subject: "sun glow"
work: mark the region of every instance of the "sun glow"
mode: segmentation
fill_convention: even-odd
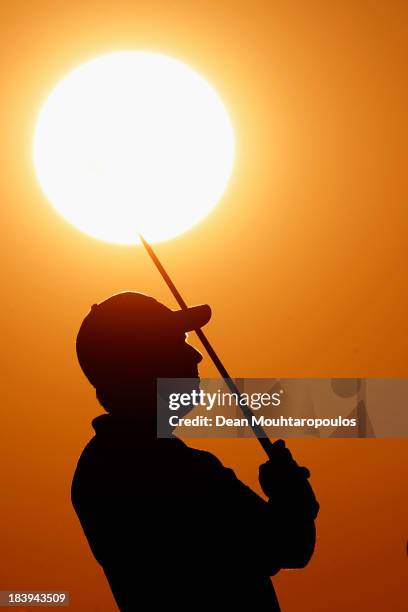
[[[125,244],[136,244],[139,231],[150,241],[158,241],[175,236],[188,229],[205,217],[222,196],[232,170],[235,146],[232,125],[221,99],[209,83],[188,66],[170,57],[150,52],[127,51],[107,54],[81,65],[59,82],[42,107],[35,130],[33,152],[36,173],[45,195],[63,217],[82,231],[104,241]]]

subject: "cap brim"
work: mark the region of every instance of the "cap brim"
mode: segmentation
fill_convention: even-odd
[[[175,321],[177,321],[177,325],[185,332],[191,331],[198,329],[207,324],[211,317],[211,309],[209,305],[204,304],[190,307],[189,308],[176,311],[173,311],[172,316]]]

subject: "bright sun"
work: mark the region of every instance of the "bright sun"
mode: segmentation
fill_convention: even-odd
[[[219,96],[204,78],[183,63],[167,56],[149,52],[127,51],[107,54],[81,65],[58,83],[42,107],[35,131],[33,152],[35,169],[44,193],[64,218],[84,232],[105,241],[126,244],[138,242],[138,231],[152,242],[172,237],[186,230],[205,217],[222,196],[232,170],[234,154],[234,134],[227,112]]]

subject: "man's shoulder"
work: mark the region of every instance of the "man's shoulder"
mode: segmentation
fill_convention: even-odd
[[[232,469],[225,467],[218,457],[209,451],[196,448],[189,446],[183,442],[180,441],[183,446],[180,450],[180,454],[185,456],[184,458],[187,466],[188,465],[197,472],[202,471],[208,474],[212,474],[219,477],[222,476],[229,479],[236,478],[235,474]]]
[[[81,453],[78,459],[77,464],[77,469],[86,465],[91,461],[95,459],[98,452],[98,445],[97,441],[96,436],[93,436],[86,444]]]
[[[226,469],[222,463],[215,455],[208,451],[187,446],[188,452],[194,460],[198,463],[202,463],[206,465],[215,469]]]
[[[133,446],[125,445],[108,446],[104,440],[97,434],[87,443],[80,456],[73,477],[72,490],[92,490],[100,484],[107,484],[130,479],[136,483],[141,482],[168,480],[176,482],[184,479],[189,481],[202,479],[217,482],[230,482],[237,479],[233,470],[227,467],[211,452],[189,446],[183,441],[176,437],[168,439],[157,439],[149,442],[142,439],[135,439]]]
[[[74,472],[72,484],[73,489],[77,485],[79,480],[82,480],[87,477],[87,473],[90,475],[98,461],[98,457],[96,437],[94,435],[86,445],[82,451],[78,459]]]

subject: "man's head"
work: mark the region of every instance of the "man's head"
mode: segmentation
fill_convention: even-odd
[[[85,318],[78,333],[76,345],[78,360],[83,371],[92,385],[96,388],[98,397],[105,408],[112,409],[107,404],[119,403],[140,394],[156,394],[156,378],[198,378],[198,364],[202,358],[201,354],[186,342],[186,333],[205,325],[211,317],[210,307],[206,305],[197,306],[184,310],[173,311],[149,296],[135,292],[124,292],[112,296],[99,304],[94,304]]]

